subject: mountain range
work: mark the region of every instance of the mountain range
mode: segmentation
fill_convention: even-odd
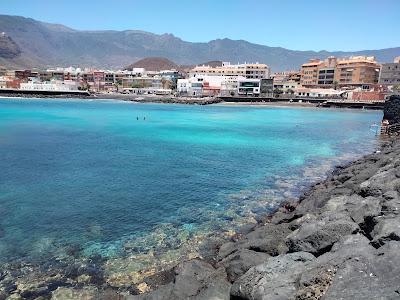
[[[0,65],[9,68],[34,68],[75,66],[114,69],[122,68],[146,57],[161,57],[169,59],[178,65],[190,65],[197,64],[207,61],[229,61],[233,63],[242,62],[258,62],[268,64],[273,71],[293,70],[298,69],[301,64],[312,58],[325,58],[331,55],[340,57],[355,55],[374,55],[379,62],[391,62],[395,56],[400,56],[400,47],[375,50],[365,50],[353,52],[303,51],[291,50],[279,47],[271,47],[252,43],[242,40],[219,39],[204,43],[194,43],[185,41],[171,34],[164,34],[160,35],[138,30],[131,30],[119,31],[107,30],[89,31],[72,29],[63,25],[47,23],[24,17],[4,15],[0,15]]]

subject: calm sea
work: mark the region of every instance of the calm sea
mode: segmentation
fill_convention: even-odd
[[[190,252],[195,253],[204,241],[217,235],[228,236],[242,224],[255,221],[257,216],[270,212],[283,200],[296,197],[310,184],[324,177],[334,165],[354,159],[372,151],[377,147],[377,138],[369,129],[370,124],[381,121],[382,113],[377,111],[236,106],[206,106],[139,104],[109,100],[64,100],[0,99],[0,262],[17,260],[38,261],[66,257],[72,253],[77,257],[101,256],[107,261],[121,263],[122,259],[130,257],[144,257],[149,264],[151,260],[173,260]],[[136,270],[144,265],[135,265]]]

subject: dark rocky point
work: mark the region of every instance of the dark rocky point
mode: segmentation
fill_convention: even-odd
[[[400,96],[398,95],[394,95],[390,97],[390,99],[385,102],[384,111],[384,116],[383,118],[388,120],[389,124],[400,123],[400,113],[399,115],[400,109]]]

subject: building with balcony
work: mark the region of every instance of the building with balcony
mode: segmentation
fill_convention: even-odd
[[[351,88],[363,86],[369,87],[378,82],[378,78],[380,67],[380,65],[376,62],[374,57],[361,56],[357,56],[346,58],[338,58],[331,56],[324,60],[313,59],[301,66],[301,76],[300,83],[303,87],[314,88],[326,88],[347,87]]]
[[[335,68],[337,60],[335,57],[331,56],[324,60],[317,59],[313,59],[306,63],[301,66],[300,79],[300,84],[304,87],[327,88],[331,88],[334,84]]]
[[[256,79],[269,78],[269,67],[265,64],[256,63],[232,64],[228,62],[223,62],[222,66],[213,67],[209,66],[197,66],[189,71],[189,77],[194,77],[198,75],[220,76],[229,77],[236,77],[240,76],[249,79]]]
[[[355,57],[344,58],[338,59],[336,64],[335,71],[335,80],[339,87],[346,87],[350,88],[363,87],[363,89],[368,89],[378,82],[380,69],[381,65],[376,62],[375,57],[371,56],[353,56]]]
[[[306,63],[301,66],[300,77],[300,84],[304,87],[312,87],[317,86],[318,82],[318,74],[319,68],[321,64],[322,63],[320,59],[311,59],[310,61]]]

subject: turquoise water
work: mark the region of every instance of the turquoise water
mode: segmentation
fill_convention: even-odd
[[[272,210],[283,200],[295,197],[311,183],[322,178],[336,164],[350,160],[372,151],[377,146],[377,139],[368,127],[382,118],[381,112],[375,111],[235,106],[197,106],[142,104],[105,100],[31,100],[1,99],[0,107],[0,261],[26,260],[34,261],[70,255],[81,257],[101,256],[109,260],[152,252],[152,257],[163,255],[172,249],[183,255],[177,249],[184,248],[194,240],[191,246],[193,251],[208,237],[217,234],[228,236],[231,230]]]

